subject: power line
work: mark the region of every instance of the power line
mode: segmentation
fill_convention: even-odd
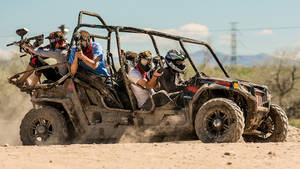
[[[275,30],[285,30],[296,29],[300,29],[300,26],[286,26],[284,27],[264,27],[248,28],[241,28],[237,30],[240,31],[255,31],[268,29]],[[209,31],[214,32],[224,32],[233,31],[230,29],[212,29]]]
[[[300,26],[290,26],[288,27],[262,27],[258,28],[260,27],[256,28],[248,28],[240,29],[238,30],[245,31],[252,31],[263,30],[267,29],[276,30],[281,30],[296,29],[300,29]]]

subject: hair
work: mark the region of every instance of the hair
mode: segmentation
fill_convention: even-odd
[[[89,40],[90,38],[90,33],[84,30],[82,30],[78,33],[80,33],[81,38],[85,40]]]

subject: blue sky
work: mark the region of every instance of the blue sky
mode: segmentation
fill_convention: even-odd
[[[250,54],[265,53],[272,54],[277,50],[284,48],[294,48],[300,45],[300,24],[299,20],[300,12],[299,8],[300,1],[294,0],[287,0],[283,1],[275,0],[226,0],[221,1],[213,0],[153,0],[149,1],[139,0],[116,1],[90,0],[79,1],[79,0],[66,1],[58,0],[26,0],[22,1],[18,0],[2,1],[0,8],[0,51],[12,50],[17,48],[7,48],[5,44],[18,39],[15,30],[19,28],[25,27],[30,30],[30,35],[36,35],[42,33],[47,34],[52,31],[57,30],[58,25],[65,24],[72,32],[77,22],[78,12],[82,10],[90,11],[100,14],[108,24],[131,26],[143,28],[148,28],[181,35],[189,36],[198,40],[209,41],[215,50],[225,53],[230,54],[231,50],[230,45],[230,22],[238,22],[237,27],[239,30],[237,33],[237,54]],[[129,41],[133,45],[138,45]]]

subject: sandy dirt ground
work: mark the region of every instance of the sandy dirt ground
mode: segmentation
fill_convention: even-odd
[[[108,144],[79,144],[55,146],[12,146],[2,145],[0,148],[0,168],[25,169],[34,169],[38,168],[49,169],[99,169],[103,168],[124,169],[131,169],[135,168],[144,169],[161,169],[178,168],[182,169],[187,168],[195,168],[200,169],[217,168],[224,169],[228,168],[237,169],[286,169],[290,168],[295,169],[300,169],[300,130],[292,127],[291,126],[287,142],[281,143],[246,143],[214,144],[205,144],[198,141],[175,141],[159,143],[130,143]]]
[[[25,169],[34,169],[38,168],[49,169],[99,169],[103,168],[126,169],[131,169],[136,168],[143,169],[158,168],[162,169],[177,168],[183,169],[187,168],[196,168],[200,169],[217,168],[224,169],[228,168],[237,169],[286,169],[291,168],[296,169],[300,168],[300,143],[292,142],[283,143],[251,144],[240,143],[224,144],[204,144],[197,141],[186,142],[150,143],[103,144],[95,145],[71,145],[65,146],[19,147],[0,147],[0,168]]]

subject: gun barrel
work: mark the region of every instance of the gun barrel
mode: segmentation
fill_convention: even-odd
[[[42,34],[40,35],[35,36],[28,38],[27,37],[27,41],[33,40],[36,39],[43,39],[44,37],[44,35]]]
[[[22,40],[20,41],[16,41],[6,45],[8,48],[8,46],[17,45],[17,46],[23,43],[25,41]]]
[[[28,38],[26,38],[22,40],[13,42],[11,43],[6,45],[7,47],[10,46],[14,45],[18,45],[29,42],[29,41],[37,39],[44,39],[44,35],[42,34],[40,35],[35,36]]]
[[[10,46],[14,45],[16,42],[14,42],[6,45],[7,47]]]

